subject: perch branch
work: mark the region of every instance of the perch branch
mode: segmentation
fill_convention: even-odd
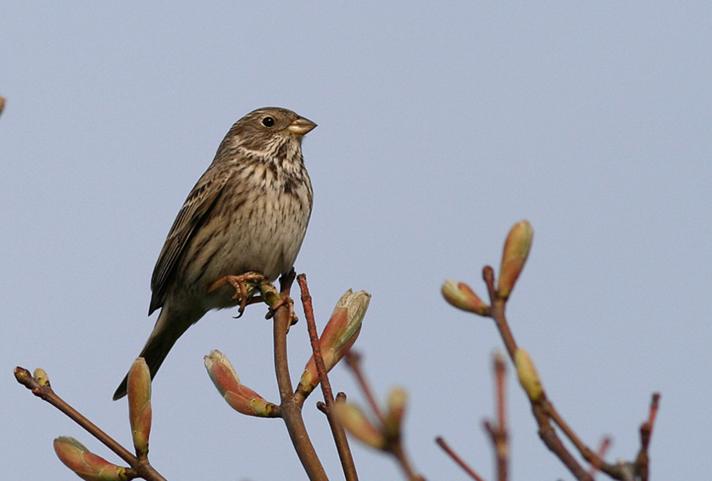
[[[288,363],[287,348],[287,333],[292,320],[288,303],[281,302],[279,306],[274,313],[273,319],[274,355],[275,369],[281,402],[280,406],[282,417],[286,426],[296,452],[308,476],[311,481],[326,481],[328,478],[311,442],[302,417],[301,408],[295,401]],[[281,296],[288,296],[294,279],[294,270],[280,278]]]

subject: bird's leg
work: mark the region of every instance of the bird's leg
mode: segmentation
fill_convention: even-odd
[[[249,272],[239,275],[227,275],[217,280],[209,287],[208,292],[212,292],[228,284],[236,290],[232,298],[240,301],[237,318],[242,316],[247,305],[262,301],[262,298],[252,298],[251,296],[255,288],[255,284],[259,285],[265,282],[265,278],[262,274],[255,272]]]

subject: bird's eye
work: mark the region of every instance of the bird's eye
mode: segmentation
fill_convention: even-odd
[[[262,124],[266,127],[270,127],[274,126],[275,122],[274,118],[267,116],[262,119]]]

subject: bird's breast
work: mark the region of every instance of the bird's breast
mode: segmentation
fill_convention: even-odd
[[[286,176],[265,166],[256,166],[252,172],[238,176],[225,187],[214,215],[209,216],[208,223],[200,229],[190,246],[191,254],[187,257],[196,260],[193,264],[197,269],[186,269],[186,273],[194,278],[183,281],[197,289],[206,289],[216,280],[226,275],[237,275],[251,271],[261,272],[272,281],[293,266],[305,235],[311,212],[312,200],[311,183],[305,170],[301,176]],[[224,307],[228,299],[220,299],[211,307]]]

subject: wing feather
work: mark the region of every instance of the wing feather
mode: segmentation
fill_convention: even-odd
[[[149,315],[164,304],[166,292],[174,276],[174,271],[179,264],[194,233],[204,221],[220,196],[226,184],[231,176],[232,170],[226,168],[216,172],[215,166],[211,166],[201,177],[191,191],[178,214],[170,230],[159,256],[153,272],[151,281],[152,297],[149,309]]]

